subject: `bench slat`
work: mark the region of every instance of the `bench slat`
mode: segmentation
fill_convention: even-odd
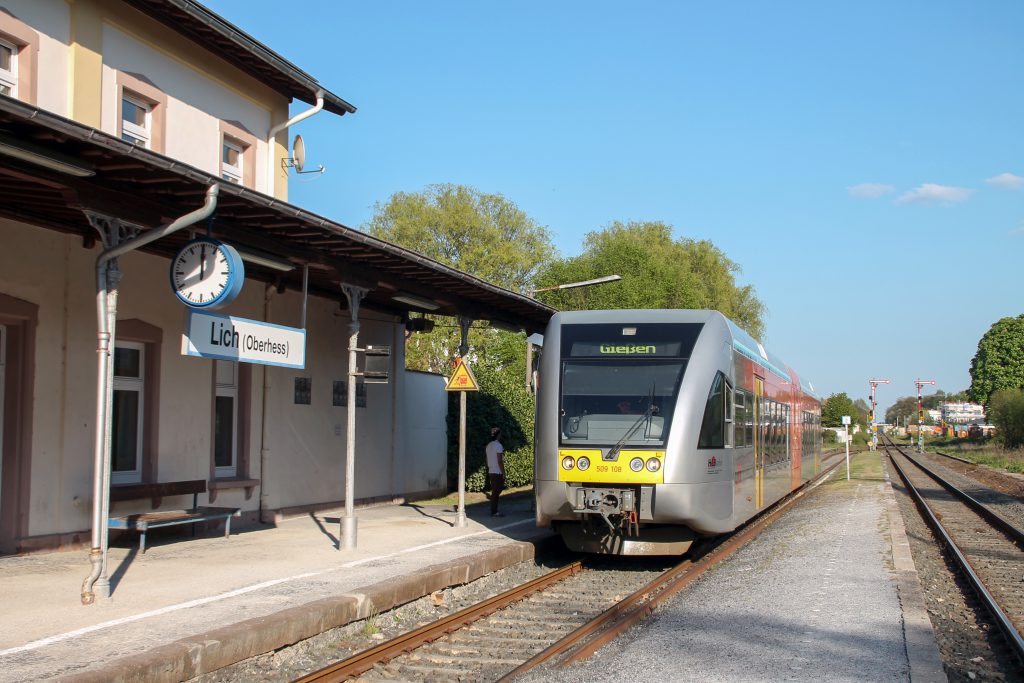
[[[135,530],[140,532],[140,549],[144,554],[146,532],[150,529],[183,524],[192,524],[203,521],[209,521],[221,519],[225,519],[225,537],[229,537],[231,517],[240,515],[240,508],[211,507],[199,507],[189,510],[182,510],[164,511],[149,513],[140,513],[108,518],[108,528],[114,529]]]

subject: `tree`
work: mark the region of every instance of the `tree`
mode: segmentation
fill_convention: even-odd
[[[1003,389],[1016,389],[1024,387],[1024,314],[1016,317],[1005,317],[994,323],[979,341],[977,351],[972,360],[970,371],[972,380],[969,392],[972,400],[987,405],[994,392]]]
[[[471,187],[449,184],[436,184],[414,193],[400,192],[393,194],[387,202],[375,204],[375,214],[362,228],[374,236],[416,251],[438,261],[508,289],[520,291],[531,286],[539,268],[556,255],[549,232],[502,195],[484,193]],[[445,317],[436,317],[434,332],[412,335],[406,346],[407,368],[444,373],[450,371],[450,361],[457,353],[461,335],[457,322]],[[470,336],[470,346],[475,349],[492,345],[499,333],[495,330],[474,328]],[[525,340],[519,347],[525,349]]]
[[[1007,448],[1018,448],[1024,445],[1024,392],[1020,389],[998,389],[991,395],[987,413],[989,418],[996,427],[1000,439]]]
[[[822,405],[821,414],[821,422],[823,427],[842,427],[842,416],[851,416],[851,422],[857,422],[857,409],[854,403],[845,392],[833,394],[826,398]]]
[[[851,414],[852,421],[863,425],[868,425],[870,421],[869,417],[871,412],[869,403],[864,399],[859,398],[853,401],[853,405],[855,413]]]
[[[443,263],[508,289],[520,290],[532,283],[538,269],[555,255],[549,232],[502,195],[484,193],[472,187],[450,184],[435,184],[415,193],[399,192],[392,195],[387,202],[375,204],[375,214],[362,228],[374,236],[416,251]]]
[[[759,340],[764,335],[763,304],[757,299],[752,285],[738,286],[735,279],[741,268],[710,241],[683,238],[673,239],[673,227],[663,222],[622,222],[616,221],[601,230],[587,233],[583,251],[579,256],[553,261],[537,277],[538,286],[549,286],[615,274],[623,276],[620,282],[601,286],[541,293],[539,297],[552,306],[562,309],[687,308],[719,310]]]

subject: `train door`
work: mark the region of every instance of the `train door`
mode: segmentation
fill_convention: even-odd
[[[762,378],[754,376],[754,385],[753,417],[754,431],[754,471],[755,493],[755,509],[760,510],[764,504],[764,477],[765,455],[765,436],[762,419],[764,387]]]

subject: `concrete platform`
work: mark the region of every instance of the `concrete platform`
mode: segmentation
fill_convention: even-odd
[[[535,556],[534,545],[552,537],[535,526],[528,496],[503,501],[504,518],[490,518],[485,504],[469,508],[469,528],[455,529],[455,511],[438,506],[396,505],[358,510],[358,549],[337,551],[338,511],[287,519],[275,527],[243,531],[227,540],[215,533],[194,540],[186,536],[154,537],[154,546],[143,556],[129,539],[111,550],[112,599],[86,608],[80,604],[79,589],[90,568],[84,551],[0,558],[3,609],[0,613],[0,682],[66,677],[86,681],[179,681],[249,658]],[[603,650],[594,659],[551,680],[615,680],[658,662],[641,680],[672,680],[670,666],[699,665],[707,680],[858,680],[868,670],[873,680],[945,681],[897,504],[876,453],[858,456],[850,484],[841,469],[833,483],[822,486],[735,559],[719,567],[683,599],[661,609],[643,634]],[[720,659],[706,657],[717,648],[724,648]]]
[[[128,538],[110,550],[111,599],[86,607],[80,603],[80,586],[90,570],[86,552],[78,551],[0,558],[3,607],[0,611],[0,681],[40,680],[67,676],[77,680],[114,681],[180,681],[288,644],[533,557],[535,543],[550,537],[548,532],[536,529],[529,496],[503,499],[504,518],[491,518],[486,504],[468,508],[468,528],[457,529],[454,509],[413,504],[358,509],[358,547],[351,551],[336,550],[339,510],[291,518],[273,526],[244,530],[228,539],[215,532],[194,539],[186,535],[152,534],[152,548],[139,555],[136,542]]]

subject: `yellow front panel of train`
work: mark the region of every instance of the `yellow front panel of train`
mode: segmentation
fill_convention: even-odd
[[[665,452],[645,450],[622,450],[615,461],[602,461],[602,451],[597,449],[560,449],[558,463],[558,480],[565,482],[633,484],[658,484],[663,483]],[[631,462],[637,458],[643,463],[638,472],[631,466]],[[581,457],[585,459],[586,468],[582,470],[579,466]]]

